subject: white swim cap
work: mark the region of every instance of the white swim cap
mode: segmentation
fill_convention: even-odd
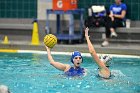
[[[106,66],[109,66],[111,63],[112,57],[108,55],[100,55],[99,58],[104,62]]]
[[[0,93],[10,93],[8,87],[4,85],[0,85]]]

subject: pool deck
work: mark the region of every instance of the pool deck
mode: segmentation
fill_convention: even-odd
[[[97,53],[106,54],[114,54],[129,55],[133,55],[140,56],[140,44],[125,43],[117,44],[119,43],[115,44],[113,44],[115,43],[111,44],[107,47],[101,47],[101,45],[99,44],[95,44],[94,46],[97,52]],[[15,50],[29,50],[42,51],[46,51],[45,47],[44,46],[43,42],[42,42],[38,45],[32,45],[28,43],[30,42],[11,42],[13,43],[5,44],[0,43],[0,50],[8,50],[6,49],[10,50],[8,49]],[[83,44],[59,44],[55,45],[55,46],[52,50],[52,51],[59,52],[71,52],[76,51],[76,50],[81,52],[84,53],[88,53],[88,51],[87,44],[85,43]]]
[[[33,24],[32,23],[33,19],[8,19],[1,18],[0,21],[1,21],[0,28],[1,28],[0,31],[0,52],[3,52],[3,50],[7,50],[8,53],[8,50],[33,50],[42,51],[46,51],[46,50],[42,41],[40,41],[40,45],[31,45],[32,31],[33,31],[32,28]],[[140,21],[132,21],[131,24],[131,28],[119,28],[117,32],[119,33],[119,35],[117,39],[112,40],[112,43],[107,47],[101,47],[102,37],[102,36],[104,32],[104,28],[94,28],[94,31],[91,29],[90,33],[91,37],[93,34],[94,38],[92,37],[91,40],[92,40],[95,45],[94,45],[97,52],[97,53],[110,54],[115,54],[132,55],[136,55],[140,56]],[[88,48],[86,42],[83,44],[57,44],[52,50],[52,51],[59,52],[72,52],[76,50],[80,51],[84,53],[89,53]],[[39,20],[39,34],[40,40],[43,40],[43,38],[46,34],[44,30],[44,28],[46,24],[46,20]],[[5,36],[8,36],[9,40],[9,44],[2,44],[3,41]],[[55,20],[51,22],[50,27],[51,29],[52,27],[52,34],[54,30],[55,31],[56,31],[53,24],[57,22]],[[97,43],[94,42],[95,40]]]

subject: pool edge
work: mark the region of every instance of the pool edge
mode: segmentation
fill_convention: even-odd
[[[10,49],[0,49],[0,53],[32,53],[43,54],[47,54],[47,52],[46,51],[34,50],[24,50]],[[116,54],[110,54],[100,53],[96,53],[99,55],[109,55],[113,57],[115,56],[116,57],[128,57],[126,58],[130,57],[133,58],[131,57],[136,58],[140,58],[140,56],[134,55],[130,55]],[[71,52],[60,52],[53,51],[50,53],[54,54],[65,55],[71,55]],[[86,56],[90,57],[91,56],[90,53],[82,53],[83,56]]]

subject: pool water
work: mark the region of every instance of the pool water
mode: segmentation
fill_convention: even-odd
[[[48,60],[47,59],[47,54],[29,53],[0,53],[0,84],[3,84],[9,86],[11,93],[140,93],[140,71],[139,73],[140,67],[140,58],[135,57],[137,58],[124,57],[126,58],[114,56],[110,67],[112,75],[113,75],[111,79],[107,80],[97,77],[97,66],[94,62],[90,56],[84,56],[84,61],[82,65],[82,67],[87,68],[88,72],[87,76],[81,77],[69,77],[63,76],[63,72],[56,69],[50,65]],[[70,61],[70,56],[68,55],[53,55],[55,60],[64,63],[73,65]]]

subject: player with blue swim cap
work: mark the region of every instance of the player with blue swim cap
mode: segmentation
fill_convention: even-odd
[[[48,60],[49,60],[51,65],[58,69],[65,72],[63,73],[67,76],[73,76],[71,77],[76,76],[81,76],[85,75],[86,72],[85,69],[80,67],[81,64],[83,60],[83,58],[80,52],[79,51],[75,51],[73,52],[71,57],[71,61],[73,64],[73,66],[72,66],[68,64],[62,64],[64,63],[54,61],[53,56],[52,58],[51,52],[49,47],[45,46],[46,47],[48,56]]]
[[[73,61],[74,57],[78,56],[82,58],[82,62],[83,60],[83,59],[80,52],[78,51],[74,51],[72,54],[71,58],[71,62],[74,63]]]
[[[83,61],[83,58],[80,52],[78,51],[74,51],[72,54],[71,58],[71,62],[75,65],[73,66],[69,69],[69,70],[65,72],[65,75],[70,76],[80,76],[85,74],[85,69],[80,67],[80,65]]]

